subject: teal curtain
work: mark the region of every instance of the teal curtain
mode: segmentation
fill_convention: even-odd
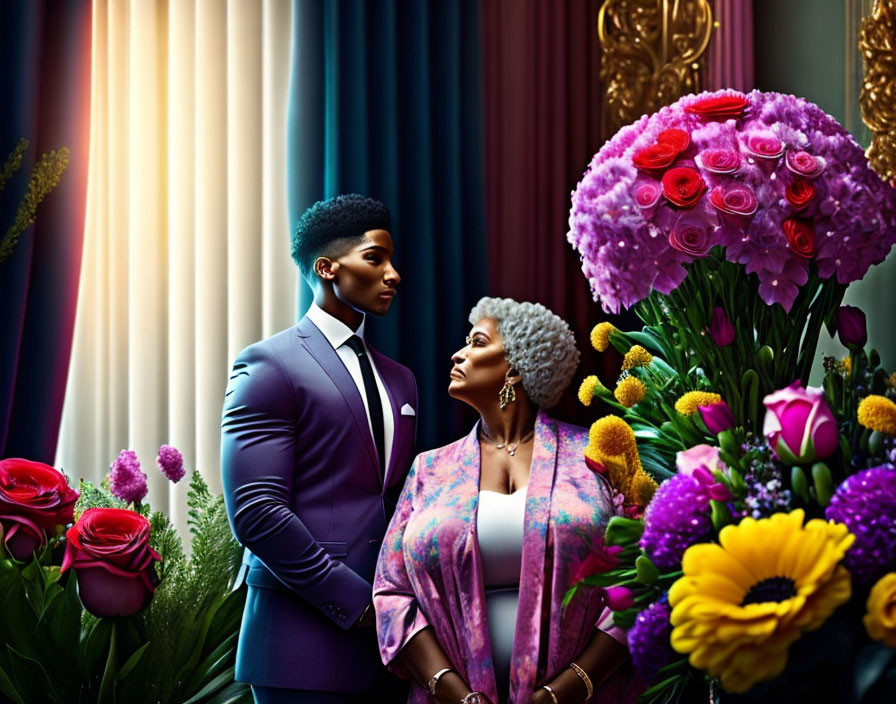
[[[293,44],[288,120],[288,199],[292,224],[316,200],[355,191],[382,200],[391,210],[397,267],[402,277],[400,292],[387,318],[370,320],[370,338],[377,349],[410,367],[416,375],[420,397],[417,449],[427,449],[456,439],[469,428],[473,417],[446,394],[451,354],[463,344],[470,307],[487,291],[483,141],[481,9],[477,0],[431,3],[424,0],[295,0]],[[310,290],[304,287],[299,296],[300,313],[310,305]]]

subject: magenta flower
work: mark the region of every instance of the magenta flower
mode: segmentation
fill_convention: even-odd
[[[700,406],[699,411],[702,418],[710,433],[716,435],[734,427],[736,423],[733,413],[727,403],[723,402],[706,406]]]
[[[691,476],[698,467],[706,467],[711,473],[724,466],[719,459],[719,448],[705,444],[701,444],[684,451],[679,451],[676,456],[676,469],[679,474]]]
[[[646,509],[644,518],[645,526],[639,545],[662,573],[678,569],[684,553],[691,545],[711,539],[714,533],[711,517],[710,503],[711,497],[705,484],[697,477],[678,474],[666,480],[660,485]]]
[[[731,345],[735,338],[735,328],[721,306],[715,306],[712,319],[710,326],[710,334],[714,343],[720,347],[725,347]]]
[[[644,209],[650,209],[657,205],[662,195],[662,186],[658,181],[650,180],[644,180],[635,185],[634,199],[638,207]]]
[[[836,420],[821,389],[812,388],[804,389],[798,381],[785,388],[766,396],[763,401],[767,409],[764,422],[763,432],[778,459],[786,465],[805,464],[830,457],[839,445],[839,432]]]
[[[706,257],[713,245],[710,235],[709,229],[704,221],[696,217],[683,215],[678,221],[669,236],[669,244],[674,248],[692,257]]]
[[[763,131],[746,134],[743,139],[743,147],[745,152],[752,157],[765,160],[774,160],[780,158],[784,151],[784,146],[774,133],[767,131]]]
[[[837,330],[838,336],[842,344],[847,347],[856,347],[860,349],[864,347],[867,342],[867,336],[866,317],[864,312],[860,308],[852,306],[845,305],[838,308],[837,319]]]
[[[734,173],[740,168],[741,162],[741,158],[740,153],[732,149],[721,148],[717,149],[706,149],[697,156],[698,165],[707,172],[724,175]]]
[[[148,491],[146,474],[142,472],[140,463],[135,452],[130,450],[122,450],[119,456],[111,465],[108,477],[110,490],[113,495],[127,503],[137,503],[145,497]]]
[[[608,546],[601,544],[592,551],[580,565],[575,574],[574,581],[577,582],[589,576],[604,573],[616,568],[619,564],[619,555],[624,549],[620,546]]]
[[[156,462],[159,469],[171,482],[176,483],[185,476],[185,471],[183,457],[179,450],[172,446],[166,445],[161,445]]]
[[[811,179],[817,178],[825,169],[825,163],[824,159],[816,157],[804,151],[788,151],[785,157],[785,162],[788,169],[795,174],[804,178]]]
[[[607,606],[614,611],[623,611],[634,607],[634,600],[632,591],[625,587],[621,586],[612,586],[604,589]]]

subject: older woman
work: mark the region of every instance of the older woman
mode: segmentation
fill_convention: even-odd
[[[579,357],[573,336],[565,322],[540,305],[485,297],[473,308],[469,319],[473,326],[465,346],[452,357],[449,394],[475,408],[482,418],[466,438],[416,457],[383,544],[374,583],[374,600],[382,658],[391,670],[414,679],[409,702],[478,703],[543,703],[614,702],[634,700],[623,636],[608,625],[608,615],[600,589],[582,589],[566,607],[561,604],[579,568],[600,540],[613,507],[607,487],[582,461],[588,431],[550,419],[543,411],[556,403],[573,376]]]

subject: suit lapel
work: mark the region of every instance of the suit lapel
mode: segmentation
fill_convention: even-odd
[[[400,423],[400,407],[397,395],[399,380],[394,368],[393,362],[372,347],[368,346],[376,367],[387,393],[392,411],[393,423],[393,433],[390,459],[383,482],[384,490],[389,485],[400,450],[403,446],[404,438],[402,434],[402,423]]]
[[[342,395],[357,425],[358,436],[366,447],[377,474],[379,477],[379,464],[364,405],[357,386],[337,353],[319,329],[308,318],[302,318],[297,327],[298,333],[302,340],[302,344],[333,382]]]

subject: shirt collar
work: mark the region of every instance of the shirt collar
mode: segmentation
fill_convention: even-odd
[[[323,334],[334,349],[341,347],[352,336],[357,334],[363,341],[366,319],[366,315],[357,330],[353,331],[344,323],[322,309],[313,302],[305,315]]]

